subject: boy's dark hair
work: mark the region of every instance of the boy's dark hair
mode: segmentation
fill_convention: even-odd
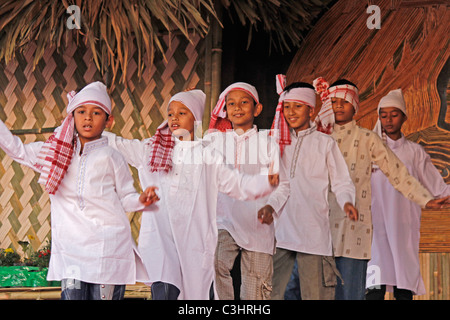
[[[331,87],[339,85],[345,85],[345,84],[353,86],[357,88],[358,90],[358,88],[355,84],[350,81],[346,79],[340,79],[336,81],[332,84],[329,86]]]
[[[314,88],[311,84],[304,82],[294,82],[285,87],[284,91],[287,92],[288,92],[292,89],[297,88],[308,88],[314,90]]]

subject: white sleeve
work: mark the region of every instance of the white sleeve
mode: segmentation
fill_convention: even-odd
[[[14,160],[21,164],[28,166],[34,170],[39,172],[39,169],[37,168],[38,156],[44,142],[35,142],[24,145],[19,137],[13,135],[3,122],[0,119],[0,148],[4,150],[4,152]]]
[[[418,173],[418,180],[425,186],[434,197],[439,198],[445,197],[450,195],[450,185],[446,184],[441,175],[437,169],[432,162],[430,157],[420,145],[420,150],[418,153],[418,159],[416,169]]]
[[[135,139],[131,140],[129,139],[125,139],[115,134],[110,132],[105,131],[101,134],[107,137],[109,145],[121,153],[122,155],[129,164],[134,167],[137,168],[144,166],[150,159],[147,159],[148,155],[147,149],[148,143],[147,139],[142,141]]]
[[[288,178],[286,167],[283,161],[279,161],[279,179],[280,183],[272,193],[268,199],[266,204],[271,206],[274,210],[275,216],[279,217],[279,215],[281,212],[290,195],[290,189],[289,176]]]
[[[268,176],[259,174],[255,175],[251,175],[240,173],[238,169],[235,169],[230,166],[223,164],[218,164],[217,166],[216,177],[218,181],[218,185],[219,191],[229,196],[242,201],[249,200],[254,200],[267,195],[274,189],[269,183]]]
[[[266,204],[271,206],[274,210],[275,216],[278,217],[282,210],[289,197],[290,193],[290,188],[289,177],[287,174],[287,170],[286,165],[283,160],[280,156],[280,149],[278,143],[273,139],[269,139],[268,142],[271,162],[275,163],[274,164],[274,172],[279,173],[279,184],[269,197]]]
[[[136,190],[134,186],[134,181],[131,174],[128,166],[124,159],[119,154],[118,157],[114,159],[115,165],[115,171],[116,191],[118,195],[121,202],[122,206],[126,212],[142,211],[145,207],[139,200],[140,195]]]

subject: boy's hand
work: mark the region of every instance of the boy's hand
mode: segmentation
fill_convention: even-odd
[[[268,176],[269,182],[273,187],[278,186],[279,182],[279,174],[271,174],[271,175],[269,174]]]
[[[279,182],[279,174],[277,173],[273,173],[274,162],[273,161],[270,165],[268,175],[268,177],[270,185],[275,186],[273,187],[278,186]]]
[[[266,205],[258,211],[258,219],[262,225],[263,223],[270,225],[273,221],[273,215],[274,209],[270,205]]]
[[[159,188],[153,186],[152,187],[148,187],[144,192],[142,192],[139,198],[139,201],[146,206],[148,206],[160,200],[158,196],[155,191],[155,190]]]
[[[448,196],[443,198],[431,200],[426,204],[425,208],[428,209],[443,209],[450,208],[450,196]]]
[[[346,214],[350,220],[357,221],[358,217],[358,212],[356,208],[351,203],[347,202],[344,206],[344,210]]]

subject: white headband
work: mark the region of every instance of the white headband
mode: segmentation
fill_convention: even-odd
[[[316,104],[316,95],[314,89],[302,87],[303,88],[293,88],[288,91],[289,92],[283,91],[280,96],[279,101],[292,101],[301,103],[305,104],[314,109]]]
[[[255,103],[259,103],[259,98],[258,93],[255,87],[247,83],[243,82],[237,82],[228,86],[220,95],[217,103],[215,109],[217,109],[218,114],[218,117],[224,118],[228,117],[226,115],[225,107],[226,101],[226,97],[230,91],[239,90],[246,92],[257,102]]]

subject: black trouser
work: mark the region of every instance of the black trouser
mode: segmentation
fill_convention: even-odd
[[[163,282],[154,282],[151,286],[152,301],[153,300],[177,300],[178,297],[180,293],[180,290],[175,286],[171,284]],[[212,283],[210,290],[210,299],[213,300],[214,298],[214,290],[213,285]]]
[[[152,300],[175,300],[177,299],[180,292],[180,290],[175,286],[171,284],[163,282],[156,282],[152,283],[151,288]]]
[[[375,289],[376,288],[369,289],[365,296],[366,300],[384,300],[385,295],[386,291],[386,285],[382,285]],[[395,285],[394,288],[394,296],[396,300],[412,300],[413,296],[412,291],[404,289],[398,289]]]

